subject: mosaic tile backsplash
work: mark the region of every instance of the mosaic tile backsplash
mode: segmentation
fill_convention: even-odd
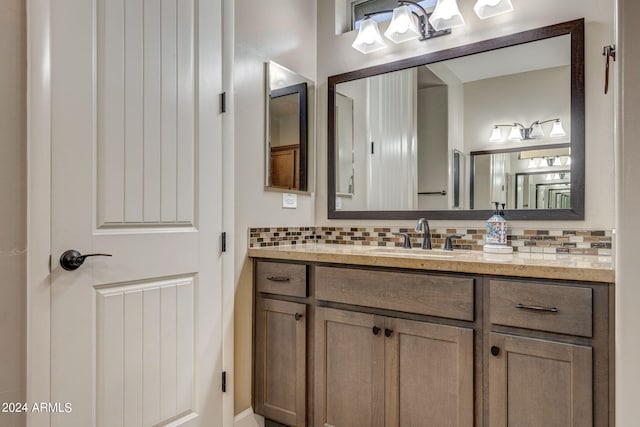
[[[308,227],[266,227],[249,229],[249,248],[271,246],[319,243],[372,246],[402,246],[403,238],[392,233],[409,233],[413,247],[420,247],[423,235],[412,228],[398,227],[330,227],[310,226]],[[514,247],[514,251],[537,253],[562,253],[588,255],[612,255],[612,230],[562,230],[552,229],[546,230],[536,229],[508,228],[507,244]],[[485,242],[485,228],[435,228],[431,227],[432,247],[441,248],[448,234],[465,234],[462,238],[453,240],[453,249],[481,250]]]

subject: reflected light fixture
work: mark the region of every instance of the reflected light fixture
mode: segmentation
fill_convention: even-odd
[[[489,141],[494,142],[499,142],[503,140],[503,137],[501,132],[498,126],[494,126],[490,136]]]
[[[554,122],[553,126],[550,133],[550,137],[562,137],[566,135],[566,133],[559,118],[542,121],[535,121],[528,127],[516,122],[512,124],[498,124],[493,126],[489,139],[490,142],[498,142],[503,140],[502,134],[499,128],[502,127],[510,127],[511,129],[507,139],[515,141],[530,140],[544,138],[545,134],[543,129],[542,124],[550,122]]]
[[[478,0],[474,6],[474,10],[480,19],[485,19],[496,16],[513,11],[511,0]]]
[[[565,136],[566,134],[562,124],[559,119],[556,119],[552,127],[552,129],[550,133],[550,136],[554,137],[558,137]]]
[[[434,28],[439,31],[464,25],[464,19],[458,7],[457,0],[438,0],[437,4],[433,13],[428,20]]]

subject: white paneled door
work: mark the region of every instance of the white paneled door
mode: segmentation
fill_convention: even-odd
[[[51,399],[65,409],[51,413],[51,426],[70,427],[222,426],[222,335],[220,234],[222,226],[221,122],[218,99],[221,88],[221,0],[57,0],[50,3],[51,130],[52,182]],[[88,258],[72,272],[61,268],[60,256],[71,248],[83,254],[112,254]]]

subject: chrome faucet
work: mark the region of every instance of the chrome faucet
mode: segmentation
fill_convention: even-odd
[[[425,218],[419,218],[416,225],[415,230],[417,232],[423,232],[423,240],[421,248],[424,249],[432,249],[431,242],[431,237],[430,230],[428,222]]]

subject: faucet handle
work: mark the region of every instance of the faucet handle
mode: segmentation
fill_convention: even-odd
[[[466,235],[464,234],[451,234],[446,236],[445,243],[443,250],[449,251],[453,251],[452,240],[453,239],[457,239],[461,238]]]
[[[404,237],[403,248],[406,249],[410,249],[411,247],[411,242],[409,233],[403,232],[395,233],[395,232],[391,234],[398,236],[402,236]]]

